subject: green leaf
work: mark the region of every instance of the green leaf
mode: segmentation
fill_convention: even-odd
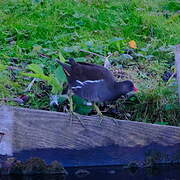
[[[33,50],[31,51],[36,52],[40,52],[42,48],[42,46],[38,45],[34,45],[33,48]]]
[[[86,104],[87,101],[84,99],[78,96],[73,96],[72,98],[74,103],[77,104],[83,105]]]
[[[164,125],[168,125],[170,123],[166,122],[157,122],[159,121],[155,122],[155,124]]]
[[[78,114],[88,115],[88,112],[89,114],[92,110],[93,108],[94,107],[90,106],[85,105],[87,104],[87,101],[85,99],[81,98],[78,96],[73,96],[72,99],[73,97],[73,102],[75,106],[75,112],[80,113]]]
[[[127,54],[122,54],[121,56],[120,54],[120,59],[123,60],[128,60],[128,59],[132,60],[133,58],[131,55]]]
[[[41,80],[47,81],[47,82],[51,87],[52,85],[52,94],[57,94],[61,93],[63,89],[62,86],[63,82],[65,82],[65,76],[63,71],[61,67],[58,67],[55,72],[55,76],[54,74],[50,74],[49,76],[45,75],[42,68],[41,69],[40,65],[36,64],[32,64],[28,65],[28,68],[35,73],[20,73],[24,76],[26,76],[36,78],[43,79]],[[59,79],[56,77],[60,77]]]
[[[144,57],[144,55],[140,53],[134,53],[135,56],[140,57]]]
[[[110,42],[113,43],[118,41],[125,40],[123,38],[119,37],[115,37],[111,39]]]
[[[164,108],[166,111],[170,111],[174,109],[176,109],[176,105],[172,104],[166,104],[164,107]]]
[[[151,60],[155,57],[152,55],[148,55],[144,57],[148,60]]]
[[[61,84],[59,82],[54,76],[55,75],[50,74],[48,82],[48,84],[52,86],[52,93],[55,94],[61,93],[63,89]]]
[[[75,12],[73,15],[73,17],[78,19],[84,16],[85,15],[79,12]]]
[[[133,102],[137,100],[137,98],[133,96],[134,97],[130,97],[129,100]]]
[[[62,67],[60,65],[55,71],[55,76],[58,80],[58,81],[62,83],[67,81],[66,76],[64,72]]]
[[[74,49],[71,47],[64,47],[64,51],[70,53],[74,52]]]
[[[44,74],[43,69],[39,66],[41,65],[35,64],[30,64],[29,66],[28,64],[28,69],[29,69],[34,72],[38,74]]]
[[[148,48],[142,48],[139,50],[146,52],[148,51]]]
[[[83,115],[88,115],[92,110],[93,109],[92,106],[78,105],[77,105],[75,109],[75,113],[76,112]]]
[[[58,99],[58,103],[61,104],[68,99],[68,96],[66,95],[60,95]]]
[[[89,47],[87,48],[89,48],[93,47],[94,43],[93,41],[88,41],[84,43]]]
[[[1,72],[7,69],[7,66],[2,64],[0,64],[0,70]]]
[[[33,3],[39,3],[43,2],[43,0],[32,0]]]
[[[21,72],[21,75],[30,77],[42,79],[42,80],[49,81],[50,80],[49,77],[43,74],[31,73],[27,73]]]
[[[77,57],[79,58],[75,58],[76,62],[87,62],[87,59],[84,57]],[[103,58],[103,60],[104,60],[104,59]]]
[[[75,52],[79,52],[80,47],[78,46],[73,46],[69,47],[64,47],[63,51],[64,50],[66,52],[70,53]]]
[[[60,61],[65,62],[66,61],[62,54],[61,53],[60,51],[59,53],[59,57]]]

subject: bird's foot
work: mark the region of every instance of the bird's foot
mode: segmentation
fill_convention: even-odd
[[[100,126],[102,122],[104,118],[104,117],[101,111],[100,114],[98,111],[97,115],[99,116],[99,120],[100,120],[99,122]]]
[[[100,126],[104,118],[104,116],[97,105],[95,104],[94,103],[94,107],[96,111],[98,116],[99,116],[100,122]],[[116,119],[112,118],[111,118],[116,125],[118,125],[118,123]]]
[[[101,113],[97,113],[97,115],[99,116],[100,122],[100,126],[101,124],[104,119],[104,115],[102,113],[101,111]],[[116,119],[109,117],[115,124],[116,125],[118,125],[118,123]]]
[[[94,103],[94,107],[97,113],[97,116],[99,116],[100,121],[100,125],[101,124],[104,118],[104,117],[98,106]]]
[[[74,118],[76,118],[78,121],[79,119],[79,121],[84,128],[85,128],[85,127],[84,123],[83,123],[81,118],[79,114],[75,112],[71,111],[69,111],[70,117],[70,125],[72,125],[73,119]]]
[[[112,121],[116,124],[114,125],[118,125],[118,121],[116,119],[112,118],[111,117]]]

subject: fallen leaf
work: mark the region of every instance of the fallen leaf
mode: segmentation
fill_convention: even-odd
[[[137,47],[136,42],[133,40],[132,39],[129,43],[129,46],[134,49],[138,48]]]

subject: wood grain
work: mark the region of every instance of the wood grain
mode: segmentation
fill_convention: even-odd
[[[140,122],[136,122],[124,120],[116,120],[116,124],[111,118],[105,117],[105,118],[100,126],[98,117],[94,116],[81,116],[86,128],[82,127],[81,123],[77,119],[73,119],[72,125],[70,126],[69,115],[65,113],[44,111],[42,110],[34,110],[30,109],[20,108],[5,106],[0,106],[0,131],[6,131],[8,138],[4,138],[4,143],[8,144],[9,150],[7,150],[7,154],[12,154],[12,152],[19,152],[25,150],[49,148],[73,149],[77,150],[115,145],[123,147],[134,147],[139,146],[143,147],[148,145],[154,143],[164,146],[172,146],[180,143],[180,127],[165,126],[161,125],[149,124]],[[2,147],[1,145],[0,154],[5,153],[5,148],[2,153]]]
[[[12,111],[9,111],[9,107],[3,106],[5,107],[0,107],[0,132],[4,134],[1,140],[0,145],[0,154],[4,155],[9,154],[7,155],[11,155],[13,154],[13,150],[12,143],[13,145],[12,139],[14,130],[13,132],[13,116]]]
[[[175,57],[176,65],[177,77],[178,87],[179,101],[180,104],[180,44],[176,45]]]

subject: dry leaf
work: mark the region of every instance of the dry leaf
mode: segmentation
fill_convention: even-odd
[[[133,40],[132,39],[129,43],[129,46],[134,49],[138,48],[137,47],[136,42]]]

